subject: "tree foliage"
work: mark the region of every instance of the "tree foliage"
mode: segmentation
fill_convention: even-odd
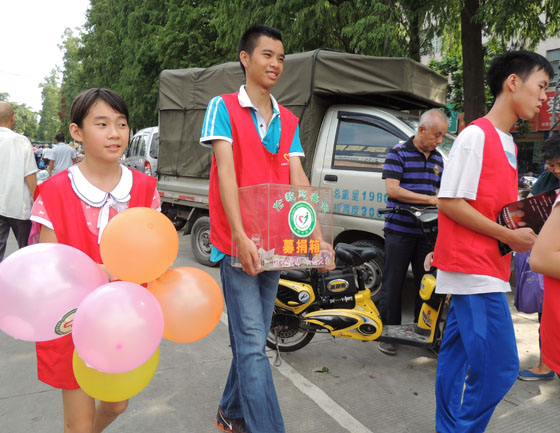
[[[17,103],[10,100],[10,95],[5,92],[0,92],[0,101],[10,103],[14,110],[14,115],[15,121],[14,130],[19,133],[24,135],[31,140],[37,139],[38,126],[37,113],[33,112],[32,109],[24,104]]]
[[[129,105],[131,126],[135,129],[157,124],[157,97],[160,72],[164,69],[203,67],[236,59],[238,38],[250,24],[263,23],[283,30],[285,48],[288,53],[324,48],[377,56],[404,56],[419,60],[422,54],[433,52],[432,43],[436,42],[444,60],[455,64],[453,97],[457,107],[461,106],[465,94],[464,107],[471,114],[485,109],[483,74],[483,57],[510,47],[532,48],[541,40],[560,31],[560,2],[555,0],[243,0],[90,0],[86,23],[81,31],[66,30],[61,48],[64,53],[61,90],[60,119],[67,128],[71,102],[78,92],[88,87],[109,87],[121,94]],[[472,43],[483,36],[488,40],[484,46]],[[465,62],[465,53],[471,53]],[[465,28],[471,23],[471,31]],[[439,70],[445,73],[443,64]]]
[[[82,45],[81,39],[82,35],[78,29],[74,30],[67,28],[64,34],[62,43],[59,47],[63,53],[62,82],[60,90],[60,117],[62,130],[67,131],[70,123],[70,110],[71,104],[74,99],[83,88],[84,77],[83,68],[83,64],[78,55],[79,50]]]
[[[38,140],[49,141],[54,141],[55,134],[61,130],[61,122],[59,117],[61,100],[60,97],[60,91],[58,83],[58,73],[57,69],[53,69],[40,85],[42,89],[42,109],[40,113],[40,118],[37,136]]]
[[[24,104],[11,103],[14,109],[15,121],[14,130],[19,133],[24,135],[33,141],[33,140],[38,139],[38,133],[39,125],[37,119],[37,114]]]
[[[434,3],[434,18],[441,30],[445,43],[444,54],[460,55],[461,61],[468,67],[463,68],[463,94],[468,96],[464,99],[465,120],[469,122],[486,111],[487,101],[484,80],[484,58],[491,54],[509,49],[534,49],[538,43],[549,37],[560,34],[560,23],[558,19],[560,12],[560,2],[556,0],[447,0]],[[487,41],[483,46],[483,40]]]

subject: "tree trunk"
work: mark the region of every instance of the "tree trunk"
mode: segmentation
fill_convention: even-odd
[[[474,21],[474,16],[480,5],[478,0],[465,0],[461,12],[461,39],[462,45],[463,67],[464,113],[464,118],[466,124],[484,115],[486,111],[486,105],[484,87],[484,67],[482,39],[482,25]]]
[[[419,15],[417,10],[412,10],[410,17],[410,28],[409,33],[410,37],[409,46],[409,57],[416,61],[420,62],[420,44],[421,46],[420,37],[420,20]]]

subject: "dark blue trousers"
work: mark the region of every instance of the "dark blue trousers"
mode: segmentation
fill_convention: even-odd
[[[432,245],[423,236],[415,236],[385,233],[385,254],[381,298],[379,306],[383,323],[387,325],[401,325],[402,311],[402,290],[409,266],[411,264],[414,276],[415,298],[415,305],[414,312],[415,322],[418,317],[422,302],[419,296],[419,291],[422,278],[425,273],[424,266],[424,260],[427,254],[432,251]]]
[[[3,260],[5,253],[10,229],[12,229],[18,243],[19,248],[22,248],[28,245],[28,239],[31,229],[32,224],[30,220],[23,220],[7,217],[0,215],[0,263]]]
[[[447,323],[438,359],[436,381],[436,432],[441,433],[473,433],[484,432],[495,408],[515,382],[519,369],[519,363],[515,335],[508,303],[504,293],[487,293],[489,294],[453,295],[447,318]]]

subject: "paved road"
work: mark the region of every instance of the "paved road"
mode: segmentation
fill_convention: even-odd
[[[283,355],[281,366],[272,368],[287,431],[291,433],[365,433],[369,432],[390,433],[428,433],[434,431],[434,388],[436,357],[426,350],[402,346],[394,358],[378,352],[375,343],[364,343],[322,336],[316,338],[303,350]],[[227,333],[227,315],[223,314],[221,322],[210,336],[198,342],[187,344],[179,344],[163,341],[159,368],[153,380],[143,392],[133,399],[126,413],[109,428],[107,432],[161,433],[209,433],[218,431],[214,425],[215,412],[226,379],[231,357]],[[33,343],[18,341],[0,333],[0,433],[62,432],[60,393],[37,380],[34,347]],[[560,390],[559,383],[557,379],[543,383],[518,381],[498,407],[487,432],[532,432],[547,433],[560,432]],[[537,361],[538,351],[536,315],[518,314],[512,308],[522,367],[531,366]],[[181,237],[180,250],[175,266],[198,266],[190,250],[190,237]],[[208,272],[219,281],[217,269],[203,268]],[[15,242],[11,237],[8,253],[15,251]],[[321,373],[324,367],[328,367],[328,373]]]

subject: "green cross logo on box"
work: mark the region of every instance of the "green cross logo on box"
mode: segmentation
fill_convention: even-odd
[[[311,205],[304,201],[299,201],[292,206],[289,215],[289,225],[292,232],[299,237],[307,237],[312,233],[316,225],[316,215],[315,211]]]

